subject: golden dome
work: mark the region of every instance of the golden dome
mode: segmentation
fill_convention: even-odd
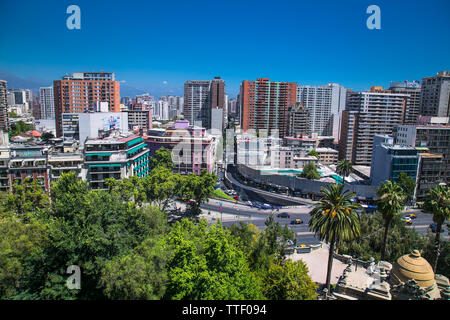
[[[405,283],[413,278],[417,282],[419,286],[423,288],[427,288],[435,284],[435,278],[433,270],[431,266],[426,259],[422,258],[418,250],[414,250],[411,254],[405,255],[399,258],[392,268],[392,274],[396,276],[390,278],[395,282],[399,280]]]

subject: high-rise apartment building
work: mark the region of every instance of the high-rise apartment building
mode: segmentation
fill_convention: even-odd
[[[328,136],[332,135],[335,137],[335,141],[339,141],[340,119],[340,115],[345,108],[346,94],[346,89],[338,84],[330,83],[331,84],[320,86],[312,86],[306,85],[297,87],[297,102],[301,102],[308,113],[309,129],[311,133],[318,133],[319,135]]]
[[[349,91],[347,94],[346,109],[342,113],[341,137],[339,143],[339,155],[340,159],[349,159],[353,164],[370,166],[371,162],[373,143],[373,138],[375,134],[392,134],[394,127],[403,123],[407,100],[409,96],[404,94],[392,93],[379,87],[372,87],[369,92],[357,92]]]
[[[421,100],[421,87],[420,82],[416,81],[408,82],[410,81],[405,81],[401,82],[392,82],[390,85],[389,90],[393,93],[409,94],[408,95],[407,103],[403,123],[408,124],[416,124],[419,117],[419,112]]]
[[[4,80],[0,80],[0,130],[4,131],[8,131],[9,127],[8,117],[8,113],[7,92],[7,82]]]
[[[428,116],[445,117],[450,116],[450,71],[442,71],[435,76],[423,78],[421,85],[422,89],[421,94],[421,98],[420,115]]]
[[[311,133],[309,127],[308,113],[306,109],[301,102],[297,102],[295,106],[290,109],[289,114],[289,129],[288,131],[289,135],[294,137],[304,135],[308,135]]]
[[[55,119],[55,111],[54,102],[53,87],[42,87],[39,89],[39,93],[40,115],[40,119]]]
[[[54,94],[55,117],[56,123],[56,132],[58,137],[62,135],[61,117],[62,113],[81,113],[88,110],[99,102],[104,102],[108,103],[108,108],[110,112],[120,112],[120,85],[119,81],[115,81],[115,77],[114,73],[100,72],[76,72],[71,75],[66,75],[60,80],[55,80],[53,88]]]
[[[184,107],[183,109],[184,119],[188,121],[192,125],[198,125],[202,127],[208,128],[209,123],[210,107],[209,101],[210,93],[210,81],[198,80],[190,80],[185,82],[184,87]]]
[[[240,91],[241,121],[241,127],[244,132],[250,129],[255,130],[266,130],[268,134],[272,134],[277,129],[280,137],[288,136],[289,111],[291,107],[295,106],[297,89],[297,83],[279,82],[270,81],[268,78],[261,78],[254,81],[250,81],[244,80],[241,85]]]

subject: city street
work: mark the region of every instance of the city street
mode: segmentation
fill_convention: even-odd
[[[223,200],[210,199],[208,203],[206,203],[201,206],[203,214],[200,216],[206,218],[209,224],[213,224],[220,218],[225,226],[229,226],[233,224],[237,224],[241,221],[247,223],[251,223],[262,230],[265,228],[265,219],[272,214],[272,210],[268,209],[267,210],[254,208],[247,205],[241,202],[235,203]],[[317,237],[309,229],[308,225],[310,218],[309,212],[312,210],[310,205],[299,206],[283,208],[278,211],[273,209],[274,219],[283,226],[287,224],[290,229],[295,231],[297,238],[297,244],[311,245],[320,243]],[[401,215],[404,216],[413,212],[417,217],[411,221],[413,221],[412,225],[406,227],[414,229],[421,234],[426,234],[429,230],[429,225],[433,222],[431,214],[424,213],[418,209],[408,209]],[[448,241],[449,237],[447,227],[443,227],[442,237]],[[276,215],[283,212],[289,213],[290,218],[278,218]],[[299,225],[291,225],[290,222],[295,219],[300,219],[304,222]],[[177,205],[184,209],[186,204],[178,201]],[[222,211],[219,210],[222,205]]]

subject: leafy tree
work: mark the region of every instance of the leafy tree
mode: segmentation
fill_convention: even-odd
[[[49,139],[54,138],[54,135],[50,132],[45,132],[40,136],[42,137],[40,137],[43,142],[47,142]]]
[[[290,260],[286,260],[281,264],[272,264],[267,272],[264,276],[262,283],[262,290],[266,298],[272,300],[317,300],[317,295],[316,291],[317,287],[308,274],[308,267],[301,260],[294,262]]]
[[[239,224],[233,224],[229,226],[230,233],[236,241],[239,248],[248,256],[253,248],[254,248],[259,238],[259,229],[254,225],[250,223],[245,223],[240,220]]]
[[[18,118],[19,116],[17,113],[13,112],[9,112],[8,115],[9,118]]]
[[[109,178],[104,181],[106,185],[110,191],[114,191],[118,193],[122,201],[134,201],[139,206],[141,206],[143,202],[147,199],[145,190],[144,185],[144,179],[140,179],[140,178],[136,176],[131,176],[133,177],[123,179],[121,180],[117,180],[113,178]]]
[[[47,228],[45,223],[41,222],[38,218],[28,216],[24,219],[16,214],[10,212],[0,214],[0,299],[8,299],[18,294],[27,285],[26,279],[32,275],[32,269],[30,266],[33,260],[42,258],[42,250],[47,241]]]
[[[437,224],[436,228],[435,245],[436,246],[435,257],[433,264],[433,270],[436,271],[439,257],[440,236],[442,225],[445,221],[450,219],[450,188],[448,187],[439,185],[428,191],[424,205],[425,211],[431,212],[433,215],[433,221]]]
[[[150,170],[152,170],[159,166],[162,166],[172,170],[174,166],[172,158],[172,152],[162,147],[156,151],[154,156],[150,158]]]
[[[180,195],[187,199],[192,199],[196,202],[189,202],[190,209],[190,213],[195,216],[200,214],[201,210],[200,208],[201,204],[208,200],[211,195],[213,194],[215,186],[217,182],[217,177],[213,174],[207,172],[203,169],[200,175],[192,174],[182,177],[179,196]]]
[[[304,167],[302,171],[298,176],[304,178],[311,180],[316,180],[321,178],[320,174],[317,169],[316,165],[311,161],[312,162],[308,162]]]
[[[430,262],[434,261],[435,265],[435,269],[434,270],[435,274],[441,274],[450,279],[450,242],[441,240],[439,248],[440,252],[439,258],[436,264],[436,252],[435,235],[428,233],[424,238],[425,243],[424,243],[422,252],[421,254],[423,258]],[[415,248],[420,248],[419,246]]]
[[[342,190],[344,185],[333,184],[326,188],[321,188],[324,195],[314,207],[310,213],[311,219],[309,224],[310,230],[315,232],[319,237],[321,241],[325,240],[329,245],[329,253],[326,284],[328,292],[330,292],[330,281],[335,245],[342,241],[352,240],[360,236],[360,219],[358,214],[355,210],[360,208],[360,205],[350,200],[357,194]]]
[[[9,134],[10,138],[11,138],[21,133],[27,132],[28,131],[33,130],[33,126],[31,125],[29,125],[22,121],[17,121],[19,122],[13,123],[10,126],[10,132],[9,130],[10,136]]]
[[[386,246],[388,234],[389,227],[391,222],[394,217],[399,215],[403,211],[405,202],[405,195],[401,186],[397,183],[391,181],[387,181],[383,184],[377,189],[377,195],[380,197],[377,201],[377,206],[379,211],[382,215],[385,223],[385,227],[383,245],[381,255],[381,259],[384,260],[386,252]]]
[[[169,280],[166,293],[164,298],[168,299],[211,300],[221,300],[262,299],[261,289],[255,275],[250,271],[243,252],[236,247],[228,230],[220,225],[213,225],[208,228],[206,220],[202,219],[199,224],[194,225],[192,221],[185,219],[180,222],[176,223],[168,237],[169,244],[173,247],[174,253],[169,263]]]
[[[30,178],[26,178],[22,184],[14,184],[12,187],[12,192],[7,193],[4,204],[8,210],[19,216],[30,215],[35,216],[39,216],[42,211],[47,208],[49,202],[49,198],[37,181]]]
[[[259,234],[258,240],[253,247],[248,258],[249,260],[250,268],[256,272],[263,273],[267,271],[272,263],[281,263],[285,258],[285,251],[288,245],[289,240],[295,243],[295,235],[294,231],[289,229],[287,225],[283,227],[277,222],[274,219],[272,215],[266,219],[265,224],[266,228]]]
[[[165,210],[168,204],[172,199],[172,198],[180,193],[180,189],[182,181],[182,177],[178,174],[174,174],[171,170],[163,166],[157,166],[151,171],[150,175],[142,179],[142,184],[145,195],[147,200],[156,204],[161,210]]]
[[[308,155],[316,157],[318,160],[319,158],[319,153],[314,149],[312,149],[308,154]]]
[[[349,176],[353,171],[352,163],[348,160],[346,159],[342,159],[344,160],[339,161],[336,168],[336,172],[341,176],[343,180],[343,184],[345,184],[345,178]]]
[[[161,299],[165,293],[168,279],[167,268],[167,264],[171,256],[171,251],[165,240],[162,236],[147,238],[144,242],[133,250],[130,254],[123,256],[117,256],[106,263],[102,273],[101,282],[105,289],[106,296],[111,299],[131,299],[129,300],[143,299],[148,300]]]
[[[415,180],[404,172],[400,172],[399,177],[399,182],[398,182],[404,193],[406,198],[405,197],[406,203],[410,203],[412,200],[414,195],[414,191],[416,186]]]
[[[361,237],[358,241],[347,241],[341,242],[338,246],[339,253],[351,255],[367,261],[372,257],[377,261],[381,260],[381,254],[384,243],[384,229],[385,223],[382,215],[379,211],[373,214],[369,213],[361,213],[360,225]],[[383,260],[393,263],[400,257],[413,251],[413,250],[423,248],[424,244],[424,240],[419,233],[412,229],[406,227],[405,222],[401,221],[401,217],[397,215],[392,218],[388,233],[388,239],[402,239],[402,241],[387,241],[386,246],[386,253]]]

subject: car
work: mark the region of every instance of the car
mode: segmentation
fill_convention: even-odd
[[[273,207],[271,205],[267,204],[262,204],[261,208],[264,209],[270,209]]]
[[[253,206],[253,203],[251,201],[247,201],[246,204],[251,207]]]
[[[412,219],[418,218],[417,217],[415,214],[411,213],[410,212],[409,217]]]
[[[433,223],[429,225],[430,228],[433,233],[436,233],[437,228],[437,224],[435,223]]]
[[[405,222],[407,224],[412,224],[412,222],[411,218],[408,216],[404,217],[401,219],[401,220]]]
[[[290,218],[290,216],[287,212],[283,212],[279,214],[276,216],[279,218]]]
[[[300,219],[296,219],[294,220],[293,220],[289,223],[292,224],[301,224],[304,222]]]

